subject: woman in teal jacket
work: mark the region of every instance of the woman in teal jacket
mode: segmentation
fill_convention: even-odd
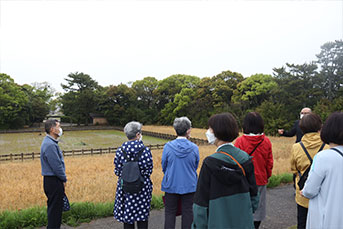
[[[180,118],[176,118],[173,125],[178,137],[165,145],[162,156],[162,168],[164,175],[161,186],[161,190],[165,192],[165,228],[175,228],[175,220],[179,200],[182,204],[182,228],[190,228],[193,220],[193,215],[192,208],[194,193],[196,191],[197,179],[197,175],[196,171],[199,163],[199,151],[197,146],[189,140],[191,129],[191,121],[186,117],[182,117]]]
[[[193,228],[223,228],[227,229],[232,228],[247,228],[251,229],[254,228],[253,217],[253,213],[256,209],[258,205],[258,191],[254,174],[254,167],[250,156],[245,152],[233,146],[232,142],[238,135],[238,126],[233,116],[228,113],[223,113],[212,116],[208,122],[209,128],[206,134],[208,140],[210,144],[214,144],[218,147],[215,153],[205,158],[201,169],[194,199],[193,210],[194,220],[192,224]]]

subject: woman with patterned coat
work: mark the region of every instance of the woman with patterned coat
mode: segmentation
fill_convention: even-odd
[[[134,222],[137,222],[138,228],[148,228],[148,220],[153,186],[150,178],[153,168],[153,161],[151,152],[149,148],[144,146],[142,139],[141,128],[142,130],[142,124],[133,121],[126,124],[124,131],[129,141],[123,143],[121,147],[116,152],[114,160],[115,169],[114,171],[118,178],[114,209],[114,218],[119,221],[124,223],[124,229],[129,228],[134,228]],[[130,193],[125,193],[122,188],[121,179],[123,164],[127,162],[123,151],[125,151],[129,159],[135,158],[139,152],[141,152],[138,161],[139,168],[144,180],[144,185],[140,191],[140,192],[132,194]]]

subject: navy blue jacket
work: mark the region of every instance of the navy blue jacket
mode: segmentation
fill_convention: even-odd
[[[40,157],[42,170],[42,175],[45,176],[57,176],[61,181],[66,182],[67,180],[65,172],[65,166],[62,152],[59,147],[58,145],[58,141],[49,135],[47,135],[43,140],[41,147]]]
[[[283,131],[285,132],[280,136],[291,137],[292,137],[296,135],[296,143],[301,141],[301,139],[303,136],[302,130],[300,129],[299,124],[300,120],[296,120],[291,130],[287,131]]]

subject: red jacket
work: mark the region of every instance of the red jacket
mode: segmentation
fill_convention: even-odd
[[[255,171],[256,184],[260,186],[268,184],[268,179],[272,173],[273,163],[272,146],[269,138],[262,134],[263,135],[253,136],[244,135],[236,139],[235,146],[246,152],[250,154],[259,142],[263,141],[255,150],[252,154],[254,167]]]

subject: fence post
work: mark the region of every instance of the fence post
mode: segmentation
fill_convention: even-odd
[[[91,148],[91,156],[93,156],[93,148]]]
[[[13,161],[13,156],[11,152],[10,156],[10,160]]]
[[[32,160],[34,160],[34,152],[32,152]]]
[[[24,159],[24,155],[25,154],[21,153],[21,158],[22,162]]]
[[[74,150],[72,150],[72,156],[74,156]]]
[[[84,155],[84,149],[81,149],[81,154]]]
[[[111,147],[109,147],[108,152],[110,155],[111,151]]]
[[[102,148],[100,148],[100,155],[102,155]]]

